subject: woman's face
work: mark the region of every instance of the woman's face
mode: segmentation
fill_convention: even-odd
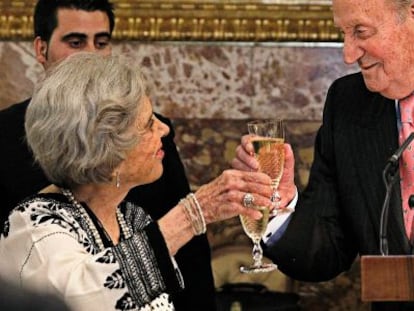
[[[143,99],[142,109],[138,114],[135,124],[135,129],[139,134],[139,142],[127,155],[126,159],[121,163],[119,172],[120,174],[120,184],[132,187],[139,185],[150,183],[161,177],[163,171],[162,160],[164,156],[164,152],[162,149],[162,145],[161,138],[169,133],[169,127],[156,118],[153,113],[151,101],[146,95]]]

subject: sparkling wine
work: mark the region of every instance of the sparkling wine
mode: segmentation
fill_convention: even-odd
[[[271,177],[272,181],[273,193],[271,199],[274,208],[276,207],[277,199],[280,199],[277,189],[283,173],[284,159],[284,131],[283,120],[279,119],[269,121],[259,120],[250,121],[247,125],[249,134],[252,134],[252,143],[254,147],[255,155],[259,163],[259,171],[266,173]],[[243,273],[249,273],[268,272],[277,269],[277,265],[263,262],[263,251],[260,244],[261,239],[267,227],[270,214],[270,206],[259,206],[255,205],[248,208],[254,208],[262,213],[262,219],[255,220],[246,216],[240,215],[240,219],[244,230],[246,234],[253,242],[252,254],[253,264],[249,266],[241,266],[239,270]]]
[[[272,186],[276,189],[278,185],[282,176],[284,164],[284,138],[255,138],[252,142],[255,151],[255,155],[259,163],[259,171],[263,172],[267,174],[272,178],[273,182]]]
[[[262,218],[257,220],[256,220],[252,218],[241,215],[240,216],[241,222],[244,230],[248,237],[254,242],[259,242],[266,229],[268,223],[269,217],[269,209],[266,207],[255,206],[254,208],[258,210],[262,213]]]

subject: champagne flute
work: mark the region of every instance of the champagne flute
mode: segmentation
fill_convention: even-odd
[[[277,188],[283,173],[284,157],[284,127],[283,120],[277,119],[278,120],[264,121],[257,120],[248,123],[248,133],[254,135],[252,142],[256,157],[259,163],[259,171],[266,173],[272,178],[272,186],[275,192],[271,199],[278,197]],[[253,219],[246,216],[240,215],[241,222],[244,230],[247,235],[253,242],[253,248],[252,252],[253,258],[253,264],[249,267],[241,266],[240,271],[244,273],[269,272],[277,268],[276,264],[266,264],[262,262],[263,252],[260,243],[262,236],[266,229],[269,219],[270,214],[269,207],[265,206],[255,206],[252,207],[262,212],[262,218],[258,220]]]
[[[259,163],[259,171],[266,173],[272,178],[272,186],[274,192],[271,198],[275,206],[269,216],[276,216],[279,210],[278,209],[280,201],[280,196],[278,190],[279,183],[283,174],[285,153],[284,150],[285,135],[284,122],[282,119],[274,119],[276,120],[264,121],[253,121],[248,123],[248,128],[249,134],[255,135],[252,141],[253,146],[255,150],[255,155]]]

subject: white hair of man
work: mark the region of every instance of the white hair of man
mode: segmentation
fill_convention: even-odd
[[[413,4],[413,0],[384,0],[387,2],[396,9],[398,20],[400,22],[404,22],[408,15],[409,9],[412,4]]]

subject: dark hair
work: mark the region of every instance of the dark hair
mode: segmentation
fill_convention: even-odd
[[[38,0],[34,12],[34,33],[35,37],[39,36],[43,40],[48,42],[50,39],[53,32],[57,26],[57,11],[62,8],[82,10],[91,12],[94,11],[101,11],[106,13],[108,17],[110,25],[110,33],[111,35],[114,28],[115,18],[113,4],[107,0]]]

